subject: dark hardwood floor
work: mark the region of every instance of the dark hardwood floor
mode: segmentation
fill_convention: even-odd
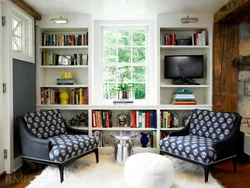
[[[214,178],[216,178],[221,184],[223,186],[227,188],[250,188],[250,163],[237,163],[237,171],[235,174],[233,171],[233,167],[232,162],[228,162],[223,164],[216,166],[212,168],[211,172]],[[30,184],[28,183],[31,181],[35,178],[35,176],[40,174],[41,168],[39,170],[31,168],[27,169],[29,170],[26,170],[24,175],[23,177],[20,170],[19,170],[15,172],[10,175],[6,175],[0,178],[0,188],[23,188]]]

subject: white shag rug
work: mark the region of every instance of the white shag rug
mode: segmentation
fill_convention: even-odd
[[[114,163],[113,156],[109,155],[100,155],[99,163],[95,163],[95,156],[92,154],[89,155],[77,160],[64,168],[64,179],[63,183],[60,183],[59,169],[57,167],[53,167],[49,166],[44,169],[41,174],[36,177],[30,184],[27,188],[65,188],[67,187],[78,188],[129,188],[124,181],[123,174],[124,166],[121,166]],[[207,183],[204,183],[204,171],[202,167],[180,160],[174,158],[170,158],[174,165],[175,173],[174,178],[174,182],[171,188],[222,188],[218,181],[209,174],[209,178]]]

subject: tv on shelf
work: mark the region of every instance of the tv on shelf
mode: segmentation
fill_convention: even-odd
[[[191,79],[196,78],[203,78],[204,66],[204,59],[203,55],[166,55],[165,58],[165,78],[169,78],[173,80],[173,84],[199,84],[197,83],[196,83]]]

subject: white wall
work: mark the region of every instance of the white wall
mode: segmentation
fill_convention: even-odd
[[[5,134],[4,141],[5,139],[4,145],[8,152],[7,154],[8,156],[5,161],[6,171],[8,174],[14,171],[18,167],[20,166],[20,158],[17,158],[17,161],[14,160],[14,143],[13,132],[14,124],[13,126],[14,121],[13,112],[13,58],[14,58],[29,62],[34,63],[34,54],[30,57],[31,56],[26,56],[19,53],[14,52],[12,49],[12,8],[14,7],[18,9],[23,12],[22,10],[10,1],[6,0],[0,0],[4,7],[3,10],[3,14],[6,18],[6,24],[3,28],[3,42],[4,46],[3,51],[3,63],[4,61],[3,68],[4,71],[3,76],[3,82],[7,84],[7,88],[6,92],[3,97],[4,99],[3,107],[5,109],[3,113],[4,131],[4,136]],[[33,44],[33,50],[34,48],[34,42]],[[30,17],[32,16],[26,15]]]

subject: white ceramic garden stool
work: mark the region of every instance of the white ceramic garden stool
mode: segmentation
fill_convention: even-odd
[[[150,153],[141,153],[130,156],[127,160],[126,159],[124,170],[124,179],[127,185],[134,188],[167,188],[171,187],[173,183],[174,173],[174,169],[173,165],[171,161],[165,157],[158,154]]]

